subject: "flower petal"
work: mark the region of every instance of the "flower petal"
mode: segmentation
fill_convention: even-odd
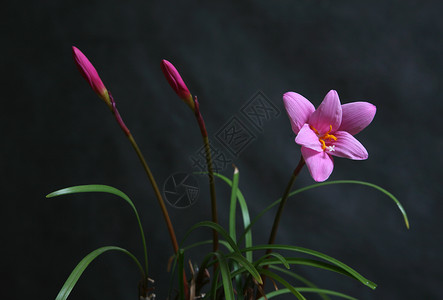
[[[323,151],[322,146],[316,133],[310,128],[308,124],[305,124],[300,130],[298,134],[295,139],[295,142],[298,144],[316,151],[318,152]]]
[[[338,131],[346,131],[353,135],[357,134],[371,123],[374,117],[376,112],[376,108],[373,104],[366,102],[353,102],[342,105],[342,121]]]
[[[320,182],[327,180],[332,172],[334,166],[333,162],[333,158],[324,151],[318,152],[314,150],[305,147],[301,147],[301,152],[311,175],[315,181]]]
[[[308,122],[309,116],[315,111],[315,107],[311,102],[301,95],[297,93],[293,92],[286,92],[283,96],[284,105],[290,120],[292,129],[295,134],[297,134],[303,125]]]
[[[355,160],[363,160],[368,158],[368,152],[360,142],[354,137],[350,133],[343,131],[338,131],[333,134],[338,139],[334,143],[334,151],[328,151],[329,154],[339,157],[349,158]]]
[[[342,119],[342,110],[339,98],[337,92],[334,90],[330,90],[320,105],[314,113],[312,113],[309,119],[309,124],[316,128],[320,134],[324,134],[330,130],[330,125],[332,125],[332,131],[337,130],[340,126]]]

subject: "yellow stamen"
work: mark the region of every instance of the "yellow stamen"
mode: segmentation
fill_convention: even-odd
[[[322,136],[323,139],[327,139],[331,140],[331,139],[335,141],[338,139],[333,135],[327,134],[323,135],[325,136]]]
[[[319,136],[319,133],[317,129],[310,125],[310,129],[314,131],[317,135],[321,144],[322,144],[322,148],[324,151],[327,147],[325,141],[326,140],[332,140],[336,141],[337,139],[338,138],[333,135],[329,133],[332,131],[332,125],[330,125],[330,130],[321,136]]]
[[[323,139],[319,139],[319,141],[320,141],[322,145],[322,149],[325,150],[326,149],[326,145],[324,140]]]
[[[314,131],[317,135],[319,134],[317,130],[317,128],[316,130],[313,126],[309,125],[310,129]]]

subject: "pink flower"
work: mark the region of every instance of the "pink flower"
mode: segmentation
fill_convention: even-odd
[[[85,55],[77,48],[74,46],[72,46],[73,56],[76,64],[81,74],[87,81],[91,87],[98,96],[105,101],[108,106],[111,107],[111,103],[108,92],[102,81],[99,76],[96,70]]]
[[[295,142],[301,146],[301,152],[311,175],[315,181],[320,182],[325,181],[331,174],[334,166],[332,156],[342,157],[357,160],[363,160],[368,158],[368,153],[362,144],[356,139],[353,136],[362,130],[372,122],[376,112],[376,107],[368,102],[354,102],[341,105],[338,94],[335,90],[330,90],[316,111],[313,104],[301,95],[293,92],[288,92],[284,94],[283,99],[286,110],[290,119],[292,129],[296,135]]]
[[[162,60],[161,64],[161,68],[164,75],[168,82],[172,88],[181,99],[194,111],[194,104],[192,96],[187,87],[176,68],[167,60]]]

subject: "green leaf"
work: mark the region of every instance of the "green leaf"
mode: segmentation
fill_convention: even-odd
[[[233,178],[231,186],[232,187],[231,192],[230,206],[229,221],[229,231],[230,235],[233,240],[236,240],[236,215],[237,193],[239,178],[239,173],[237,168],[235,167],[233,175]]]
[[[119,190],[113,187],[105,185],[79,185],[58,190],[47,195],[46,198],[50,198],[58,196],[78,193],[93,192],[101,192],[108,193],[116,195],[120,197],[130,204],[130,205],[136,212],[136,209],[133,203],[128,196]]]
[[[335,272],[349,277],[350,277],[359,281],[358,279],[347,271],[338,266],[321,261],[319,261],[311,259],[303,258],[287,257],[286,262],[293,265],[304,265]],[[278,260],[271,258],[272,259],[267,259],[261,262],[260,261],[260,266],[264,265],[271,265],[278,264],[282,263]]]
[[[275,266],[272,265],[268,267],[275,270],[276,270],[290,276],[303,283],[308,287],[318,289],[318,287],[310,281],[302,276],[298,274],[288,270]],[[319,296],[323,299],[326,300],[330,300],[330,298],[325,294],[319,292]]]
[[[131,200],[126,194],[119,190],[113,187],[105,185],[79,185],[58,190],[47,195],[46,198],[50,198],[58,196],[65,195],[80,193],[93,192],[101,192],[116,195],[124,200],[130,205],[134,212],[138,223],[142,241],[144,251],[145,265],[145,270],[148,274],[148,262],[146,241],[144,232],[139,215],[135,206]]]
[[[242,256],[241,252],[236,243],[223,228],[219,225],[213,222],[207,221],[202,222],[198,223],[191,227],[185,235],[181,243],[182,244],[192,232],[198,228],[203,227],[208,227],[215,230],[225,239],[227,243],[232,249],[232,255],[228,256],[240,263],[244,268],[248,270],[249,273],[255,277],[257,281],[261,282],[261,278],[259,274],[253,265],[246,259]],[[190,246],[202,245],[207,243],[207,241],[203,241]],[[229,279],[231,273],[229,270]],[[227,267],[228,271],[229,269],[228,265]]]
[[[338,180],[336,181],[331,181],[314,184],[294,191],[289,194],[289,197],[293,196],[297,194],[311,189],[334,184],[355,184],[367,186],[371,187],[383,193],[393,200],[396,204],[403,216],[406,227],[409,229],[409,221],[405,210],[398,199],[392,194],[386,190],[374,184],[366,182],[353,180]],[[246,228],[240,239],[244,238],[243,237],[251,228],[263,215],[281,202],[281,199],[274,202],[259,213]]]
[[[183,277],[184,271],[184,251],[183,249],[179,249],[178,254],[178,260],[177,265],[178,263],[178,273],[179,293],[179,298],[180,300],[184,300],[185,299],[184,292],[184,275]]]
[[[185,235],[181,243],[182,244],[192,232],[198,228],[204,227],[208,227],[215,230],[221,235],[222,235],[232,248],[233,250],[241,255],[241,251],[240,250],[235,242],[229,235],[220,225],[210,221],[202,221],[192,226]]]
[[[296,194],[313,188],[334,184],[355,184],[367,186],[371,187],[383,193],[393,200],[396,204],[403,216],[406,227],[409,229],[409,223],[407,215],[405,210],[398,199],[391,193],[385,189],[377,185],[370,183],[361,181],[353,180],[339,180],[335,181],[332,181],[319,183],[303,188],[302,188],[290,193],[289,196],[292,196]]]
[[[254,263],[255,266],[272,264],[273,263],[275,262],[276,263],[280,262],[282,264],[288,269],[291,267],[285,257],[278,253],[271,253],[273,252],[270,253],[265,255],[256,261]],[[273,260],[269,259],[270,255],[276,258]]]
[[[63,300],[67,299],[72,290],[81,276],[84,271],[92,261],[100,255],[106,252],[111,250],[123,252],[132,258],[139,268],[143,278],[145,277],[145,274],[143,268],[135,256],[128,251],[122,248],[113,246],[107,246],[95,250],[83,258],[74,269],[64,284],[56,298],[56,300]]]
[[[228,300],[235,300],[233,288],[231,278],[231,273],[228,266],[227,262],[224,256],[224,255],[217,251],[213,254],[217,256],[217,258],[219,263],[219,267],[221,275],[222,275],[222,279],[225,295],[225,299]]]
[[[211,240],[204,240],[206,241],[197,242],[188,246],[182,248],[186,251],[195,247],[197,247],[203,245],[211,244],[214,242]],[[234,251],[232,247],[231,247],[229,243],[224,240],[219,240],[219,244],[224,245],[229,252],[233,252]]]
[[[336,272],[354,279],[360,281],[359,279],[345,270],[335,265],[330,264],[325,262],[313,260],[311,259],[291,257],[284,258],[285,262],[291,264],[305,265]],[[273,269],[288,275],[297,279],[306,284],[308,287],[317,289],[319,288],[306,279],[299,275],[293,272],[286,269],[280,268],[273,265],[278,264],[283,264],[280,258],[273,257],[275,258],[260,259],[254,263],[257,265],[262,266],[269,266],[269,268]],[[233,277],[237,276],[242,273],[246,271],[243,267],[240,269],[235,271],[230,275]],[[319,295],[322,299],[327,300],[331,299],[324,294],[322,294],[322,290],[319,290]],[[271,254],[278,254],[274,252],[265,257],[273,256]],[[301,291],[298,287],[297,291]]]
[[[252,251],[273,249],[276,250],[282,250],[293,251],[308,254],[313,256],[318,257],[331,263],[339,267],[350,274],[353,277],[365,285],[373,289],[375,289],[377,285],[365,278],[356,271],[345,264],[325,254],[309,249],[295,246],[281,245],[261,245],[257,246],[254,246],[247,249],[242,249],[242,251]]]
[[[237,253],[234,253],[228,256],[231,258],[236,261],[242,266],[256,279],[259,284],[262,284],[262,280],[260,275],[259,273],[253,265],[246,259],[241,255]]]
[[[203,221],[192,226],[190,230],[185,234],[184,241],[192,231],[200,227],[208,227],[215,230],[224,237],[234,252],[230,257],[235,260],[243,266],[257,281],[261,282],[261,278],[260,275],[253,265],[246,259],[242,255],[240,250],[235,242],[223,228],[219,225],[215,223],[208,221]]]
[[[245,240],[245,246],[247,247],[251,247],[252,245],[252,235],[250,217],[245,198],[244,197],[240,190],[240,189],[237,188],[237,196],[238,202],[240,206],[241,211],[245,230],[240,239],[238,239],[239,242],[243,240],[243,237]],[[216,173],[213,174],[218,177],[224,181],[230,186],[232,187],[233,186],[233,182],[231,180],[224,176],[220,174]],[[252,253],[246,253],[246,257],[250,263],[253,261]]]
[[[306,298],[290,284],[288,282],[278,275],[270,271],[265,269],[261,269],[261,273],[268,277],[269,277],[279,282],[285,286],[288,290],[300,300],[306,300]]]
[[[341,293],[330,290],[313,288],[297,287],[296,290],[300,292],[310,293],[327,294],[338,297],[350,300],[356,300],[358,299]],[[287,288],[283,288],[285,289],[280,289],[275,291],[269,292],[271,293],[266,294],[267,299],[273,298],[273,297],[292,292]],[[266,298],[262,297],[258,299],[260,300],[264,300]]]
[[[216,272],[216,274],[214,274],[211,284],[210,292],[209,295],[210,299],[215,300],[217,295],[217,290],[219,287],[219,280],[220,272]],[[212,252],[211,254],[213,255]]]

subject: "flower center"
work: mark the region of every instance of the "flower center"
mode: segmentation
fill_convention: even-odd
[[[330,127],[329,131],[324,134],[320,134],[317,129],[310,125],[309,127],[317,134],[319,140],[322,145],[322,148],[325,152],[326,148],[329,152],[335,151],[335,145],[331,145],[327,146],[326,143],[327,140],[328,142],[328,143],[332,141],[336,141],[337,139],[338,138],[331,134],[330,134],[332,130],[332,125],[330,125]]]

